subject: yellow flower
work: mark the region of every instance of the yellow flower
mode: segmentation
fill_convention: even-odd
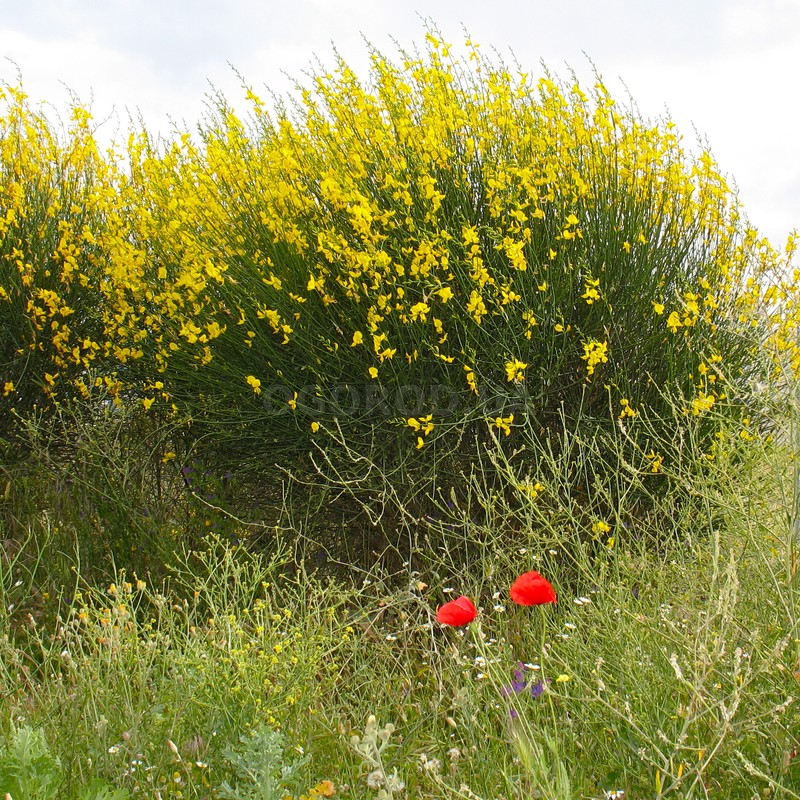
[[[587,279],[584,293],[581,297],[586,300],[587,304],[590,305],[601,298],[600,292],[597,287],[599,287],[599,279]]]
[[[377,379],[378,377],[378,369],[375,367],[370,367],[368,371],[371,378],[373,379]]]
[[[453,291],[448,287],[446,286],[438,290],[438,294],[443,303],[447,303],[453,296]]]
[[[418,321],[425,322],[430,309],[427,303],[423,302],[419,302],[409,309],[412,321]]]
[[[465,375],[468,385],[473,393],[477,395],[478,391],[476,379],[475,374],[472,368],[468,365],[464,365]]]
[[[652,449],[645,457],[651,461],[650,472],[654,474],[660,472],[661,466],[663,462],[663,458],[660,454],[656,454]]]
[[[407,424],[412,430],[423,433],[421,435],[426,435],[432,432],[434,428],[434,425],[432,421],[432,415],[423,416],[418,419],[412,417],[407,419]]]
[[[154,398],[143,398],[142,401],[145,410],[149,410],[153,404],[154,402]]]
[[[701,391],[698,396],[692,400],[692,413],[697,416],[711,409],[715,402],[715,398],[713,394],[706,394]]]
[[[532,484],[528,481],[526,481],[516,485],[517,490],[527,495],[532,499],[536,499],[542,491],[543,492],[545,487],[541,483],[537,482]]]
[[[355,331],[352,340],[351,347],[354,347],[363,343],[363,333],[360,331]]]
[[[319,431],[320,427],[319,423],[315,422],[317,421],[312,421],[310,425],[312,432],[315,433]]]
[[[556,682],[559,683],[563,683],[567,682],[571,680],[571,676],[566,674],[561,674],[556,678]]]
[[[246,376],[247,383],[251,386],[255,394],[261,394],[261,381],[253,375]]]
[[[514,417],[513,413],[505,417],[497,417],[490,423],[490,427],[495,427],[503,432],[507,437],[511,431],[510,425],[513,423]]]
[[[637,414],[636,410],[631,407],[629,402],[626,398],[622,398],[620,402],[621,404],[621,413],[617,416],[621,419],[627,417],[633,417]]]
[[[680,315],[674,310],[668,317],[666,325],[673,333],[677,332],[678,328],[682,326],[682,323],[680,319]]]
[[[294,411],[297,407],[297,401],[298,393],[295,391],[292,398],[288,400],[288,404],[290,408]]]
[[[592,531],[593,535],[598,536],[604,533],[608,533],[611,529],[611,526],[603,520],[598,520],[593,523],[592,527]]]
[[[654,311],[657,315],[661,315],[664,313],[665,307],[664,305],[655,301],[651,301],[652,306]]]
[[[8,381],[4,383],[3,396],[7,396],[16,390],[13,381]]]
[[[527,368],[528,364],[520,361],[516,358],[511,361],[506,362],[505,367],[507,379],[508,382],[519,382],[524,380],[524,370]]]
[[[605,363],[608,361],[607,350],[607,342],[600,342],[593,340],[588,342],[583,343],[584,355],[580,357],[587,362],[587,377],[591,377],[594,373],[596,366],[601,363]]]
[[[467,312],[471,314],[477,323],[480,325],[482,317],[488,313],[484,302],[479,292],[473,289],[466,307]]]

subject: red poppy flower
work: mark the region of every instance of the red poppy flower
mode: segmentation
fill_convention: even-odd
[[[532,571],[520,575],[514,582],[510,589],[510,597],[515,603],[525,606],[538,605],[550,603],[555,603],[557,599],[555,591],[550,583],[536,571]]]
[[[457,599],[444,604],[437,611],[436,617],[437,621],[443,624],[457,627],[465,625],[471,622],[477,616],[477,610],[473,602],[467,596],[462,596]]]

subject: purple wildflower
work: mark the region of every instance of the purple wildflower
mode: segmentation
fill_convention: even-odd
[[[539,697],[543,693],[544,689],[544,682],[540,679],[535,683],[531,685],[530,690],[531,697],[535,699]]]
[[[512,682],[509,686],[502,687],[501,692],[502,696],[507,697],[513,694],[518,694],[524,690],[527,684],[527,680],[525,678],[522,663],[518,663],[518,667],[514,670]]]

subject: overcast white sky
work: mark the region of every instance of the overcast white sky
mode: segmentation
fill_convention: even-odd
[[[15,83],[18,68],[28,95],[62,110],[68,105],[68,89],[91,106],[98,121],[115,111],[117,119],[102,126],[110,139],[117,127],[126,130],[128,114],[141,114],[150,129],[169,132],[172,118],[182,128],[194,128],[211,85],[221,90],[238,109],[246,106],[233,65],[256,90],[266,86],[283,93],[289,86],[285,73],[300,79],[314,57],[330,65],[334,46],[362,76],[367,72],[364,37],[388,55],[396,53],[392,38],[408,50],[425,39],[422,18],[433,20],[451,43],[462,41],[462,27],[485,48],[514,53],[521,66],[537,74],[541,59],[560,76],[570,67],[588,77],[588,55],[617,99],[624,100],[628,89],[644,114],[653,117],[668,112],[691,143],[697,130],[706,139],[725,172],[736,181],[750,219],[780,247],[790,229],[800,225],[800,0],[483,0],[53,0],[0,0],[0,79]]]

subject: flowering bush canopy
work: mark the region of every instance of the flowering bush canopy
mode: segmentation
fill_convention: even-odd
[[[128,396],[148,412],[193,419],[190,435],[223,453],[298,459],[317,444],[336,448],[329,431],[336,425],[355,453],[379,443],[396,463],[422,463],[439,438],[462,442],[467,425],[478,429],[477,447],[494,437],[515,445],[525,428],[553,429],[566,409],[577,409],[608,427],[647,416],[658,425],[671,393],[683,397],[689,418],[732,407],[733,387],[769,363],[788,360],[800,374],[797,288],[800,272],[787,270],[795,242],[781,255],[745,224],[736,196],[707,150],[691,156],[671,121],[653,124],[617,104],[599,78],[590,90],[545,74],[538,78],[487,59],[469,39],[462,58],[431,32],[422,53],[401,52],[398,64],[373,50],[370,73],[362,82],[344,62],[314,75],[293,103],[270,109],[250,90],[250,118],[240,118],[222,98],[196,135],[156,143],[145,131],[130,136],[124,161],[97,149],[87,111],[76,106],[64,142],[18,89],[0,86],[0,311],[6,324],[0,327],[0,429],[11,427],[15,411],[54,409],[63,397],[90,398],[99,387],[119,403]]]

